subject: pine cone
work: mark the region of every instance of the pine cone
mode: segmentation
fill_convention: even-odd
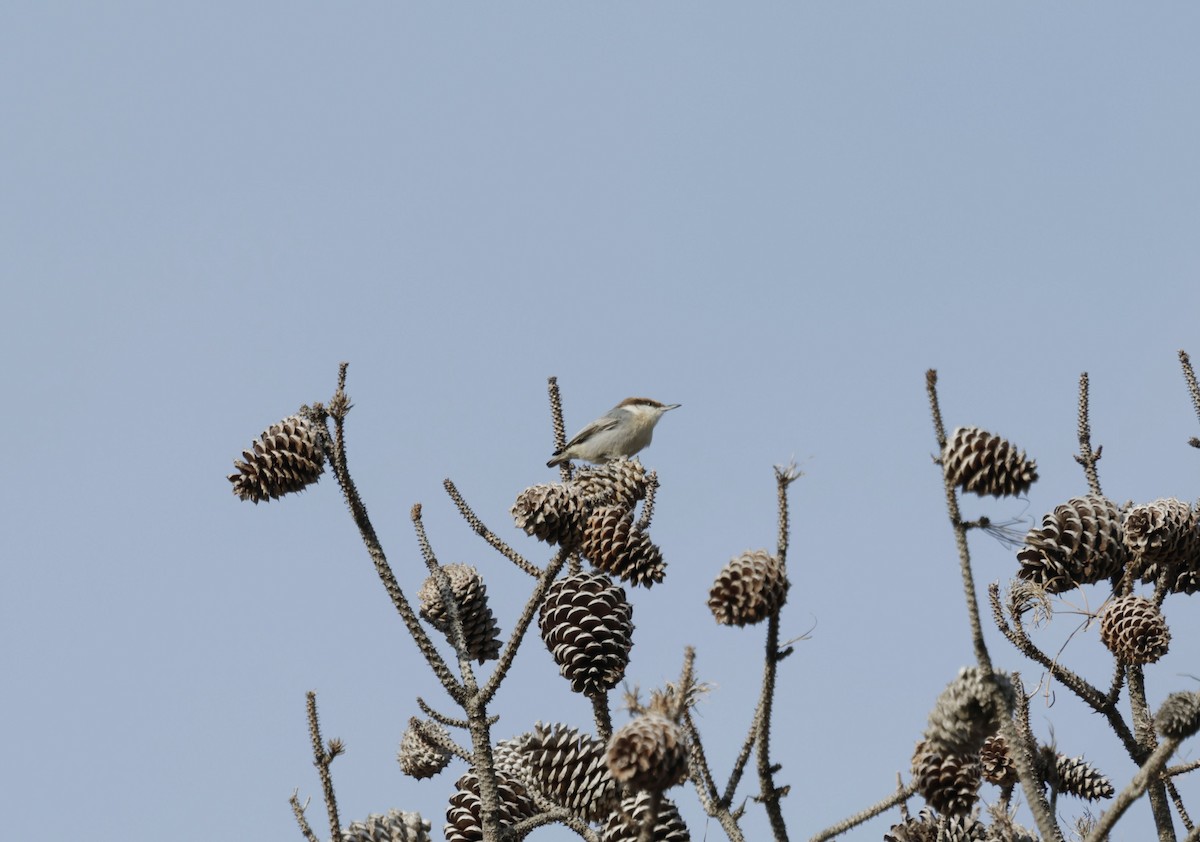
[[[484,661],[498,658],[500,649],[499,629],[487,601],[486,588],[481,576],[474,567],[463,564],[447,564],[442,567],[449,579],[452,592],[458,605],[468,656],[482,664]],[[423,618],[440,631],[449,635],[450,623],[449,611],[443,602],[441,589],[435,576],[427,577],[419,592],[421,606],[420,613]]]
[[[1191,736],[1200,730],[1200,694],[1193,692],[1176,692],[1169,695],[1160,708],[1154,719],[1155,725],[1160,735],[1166,738],[1183,739]]]
[[[430,830],[431,826],[430,822],[422,818],[419,813],[390,810],[386,815],[372,814],[365,821],[355,822],[342,831],[342,842],[431,842]]]
[[[944,756],[955,755],[965,758],[978,754],[986,739],[997,731],[1000,716],[1006,713],[994,705],[982,671],[977,667],[964,667],[939,696],[930,715],[924,736],[930,750]],[[1002,673],[992,673],[1004,694],[1012,698],[1013,690],[1010,680]]]
[[[430,740],[423,730],[431,730],[446,741],[450,739],[449,734],[443,726],[430,720],[422,723],[415,717],[411,717],[407,728],[402,737],[397,757],[401,769],[404,774],[417,779],[429,778],[441,772],[448,764],[451,758],[451,752],[443,744]]]
[[[609,813],[616,804],[617,786],[606,764],[606,746],[604,742],[563,724],[545,725],[538,721],[533,732],[520,742],[524,771],[531,788],[541,793],[556,806],[564,807],[588,823],[598,821]]]
[[[648,817],[650,794],[646,792],[639,792],[634,796],[628,796],[622,799],[619,810],[610,814],[601,835],[602,842],[637,842],[641,825]],[[668,799],[662,796],[655,819],[652,839],[656,842],[690,842],[690,834],[676,806]]]
[[[1021,566],[1018,577],[1037,583],[1050,593],[1061,593],[1079,585],[1099,582],[1113,577],[1121,572],[1128,556],[1122,537],[1122,517],[1114,502],[1102,496],[1090,495],[1070,500],[1044,516],[1041,527],[1027,533],[1025,548],[1016,554]]]
[[[974,818],[967,816],[939,816],[927,807],[923,807],[916,817],[908,817],[885,833],[883,842],[983,842],[986,838],[986,828]]]
[[[928,807],[922,807],[917,816],[905,816],[900,823],[892,825],[889,831],[885,833],[883,838],[884,842],[938,842],[937,837],[939,819],[935,812]]]
[[[1124,525],[1125,542],[1135,560],[1142,582],[1156,582],[1164,568],[1168,576],[1167,585],[1171,592],[1193,593],[1200,589],[1200,515],[1188,504],[1173,498],[1163,498],[1148,504],[1132,507],[1126,515]]]
[[[784,568],[778,559],[765,550],[747,552],[733,559],[720,571],[710,591],[708,606],[719,624],[744,626],[760,622],[779,610],[784,603],[790,585]]]
[[[997,734],[987,738],[980,750],[980,760],[983,778],[990,783],[1003,787],[1013,786],[1019,781],[1015,766],[1010,756],[1005,738]]]
[[[537,539],[552,545],[560,545],[570,550],[578,543],[589,507],[586,500],[574,486],[559,484],[541,484],[525,489],[518,497],[511,510],[516,526]]]
[[[1154,604],[1141,596],[1131,595],[1111,599],[1101,619],[1100,634],[1105,645],[1123,664],[1146,664],[1156,662],[1168,652],[1170,633],[1164,617]]]
[[[277,499],[289,493],[301,491],[309,485],[317,482],[324,469],[326,456],[322,443],[325,433],[324,428],[307,418],[308,408],[303,406],[299,414],[291,416],[269,427],[249,449],[243,451],[244,460],[235,460],[236,473],[227,475],[236,496],[255,503]]]
[[[482,808],[479,792],[479,781],[475,771],[471,769],[456,782],[457,791],[450,798],[444,831],[447,842],[479,842],[483,841]],[[539,812],[525,786],[497,762],[496,773],[500,812],[499,820],[502,827],[510,826]]]
[[[1036,462],[1025,458],[1025,453],[1004,439],[974,427],[960,427],[955,430],[947,444],[942,457],[945,474],[951,484],[978,495],[1013,496],[1025,493],[1037,478]]]
[[[587,500],[596,500],[604,505],[610,505],[629,510],[646,497],[647,485],[645,470],[640,461],[627,459],[619,459],[600,466],[582,468],[577,471],[570,484]]]
[[[633,634],[632,609],[623,590],[602,573],[580,572],[554,582],[549,588],[540,610],[539,625],[542,637],[560,669],[560,673],[571,682],[572,691],[594,697],[613,688],[623,679],[629,660]]]
[[[644,714],[630,721],[613,734],[607,749],[607,763],[613,777],[626,789],[663,792],[683,781],[687,773],[687,745],[683,729],[669,718],[656,714]]]
[[[944,815],[968,815],[977,799],[982,773],[978,755],[966,757],[952,754],[944,755],[938,752],[926,741],[922,740],[917,744],[912,763],[913,782],[916,789],[933,809]]]
[[[1114,795],[1114,787],[1104,776],[1081,757],[1070,758],[1058,753],[1056,757],[1054,778],[1058,791],[1092,801],[1110,798]]]
[[[594,510],[588,518],[580,551],[595,567],[635,586],[644,585],[648,588],[663,580],[665,573],[665,563],[658,547],[652,543],[648,535],[634,525],[631,513],[618,507],[601,507]]]

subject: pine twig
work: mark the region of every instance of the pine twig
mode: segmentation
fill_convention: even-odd
[[[948,514],[955,536],[959,557],[965,600],[968,612],[971,635],[977,663],[985,673],[991,674],[993,667],[983,636],[967,538],[967,529],[961,517],[956,489],[949,476],[941,465]],[[946,436],[936,388],[937,372],[931,368],[926,374],[926,386],[940,454],[945,452]]]
[[[1134,731],[1139,749],[1137,753],[1130,756],[1144,767],[1158,747],[1157,738],[1152,724],[1153,716],[1146,698],[1143,665],[1133,664],[1127,668],[1127,680]],[[1175,842],[1175,832],[1163,780],[1157,773],[1147,779],[1146,787],[1160,842]],[[1164,766],[1169,755],[1162,760]]]
[[[319,842],[318,838],[312,829],[306,817],[305,813],[307,801],[302,805],[299,800],[298,795],[298,790],[294,790],[289,800],[293,812],[301,831],[307,842]]]
[[[708,762],[705,754],[701,737],[690,710],[685,709],[680,721],[689,739],[689,752],[688,756],[689,772],[701,804],[707,815],[717,819],[731,842],[744,842],[744,836],[735,816],[729,809],[729,805],[718,795]]]
[[[438,711],[431,706],[422,698],[418,696],[416,700],[421,710],[428,716],[435,721],[445,726],[457,728],[466,730],[470,724],[464,719],[459,719],[450,717]],[[501,718],[497,715],[493,715],[488,718],[488,726],[494,725]]]
[[[643,532],[648,529],[653,515],[657,491],[659,487],[659,481],[656,471],[650,471],[646,476],[646,491],[640,516],[636,524],[636,529]]]
[[[449,479],[445,479],[443,485],[448,494],[471,529],[483,538],[494,549],[522,570],[535,578],[541,574],[541,569],[526,559],[501,539],[480,520],[462,496],[453,482]]]
[[[1117,794],[1110,807],[1102,815],[1085,842],[1103,842],[1109,838],[1109,834],[1116,823],[1132,804],[1136,802],[1160,773],[1180,743],[1180,739],[1168,738],[1162,742],[1140,767],[1124,790]],[[1189,833],[1189,839],[1194,835]]]
[[[560,549],[544,571],[540,572],[540,577],[516,624],[508,641],[502,649],[499,662],[480,693],[480,700],[485,705],[492,699],[509,670],[521,641],[533,618],[543,601],[547,590],[561,571],[569,554],[565,549]]]
[[[838,836],[904,802],[916,792],[915,783],[911,783],[898,787],[896,792],[875,804],[820,832],[812,837],[809,842],[825,842]]]
[[[597,738],[607,743],[613,734],[613,725],[607,691],[599,691],[588,696],[593,708],[594,719],[597,731]]]
[[[342,363],[339,368],[337,391],[329,403],[328,412],[334,423],[335,433],[332,439],[333,450],[330,461],[338,483],[378,575],[393,604],[422,655],[449,695],[461,703],[465,692],[428,636],[399,585],[391,568],[349,470],[345,442],[345,418],[352,406],[344,390],[348,363]]]
[[[777,484],[777,505],[778,517],[777,556],[781,565],[786,569],[786,561],[790,538],[790,524],[789,507],[787,493],[792,482],[803,476],[803,472],[799,470],[794,461],[784,465],[775,466],[775,472]]]
[[[1178,354],[1194,409],[1200,419],[1200,385],[1197,381],[1196,375],[1186,351],[1181,349]],[[1193,437],[1188,443],[1194,447],[1200,447],[1200,439]]]
[[[967,537],[967,529],[960,515],[957,491],[939,458],[948,515],[953,530],[958,551],[964,597],[968,612],[970,631],[977,663],[986,679],[986,686],[995,708],[1012,713],[1009,704],[997,681],[983,635]],[[1014,758],[1025,794],[1039,830],[1046,839],[1060,842],[1062,835],[1040,789],[1036,786],[1031,761],[1021,756]],[[926,387],[939,454],[944,454],[947,440],[937,392],[937,371],[930,368],[926,373]],[[1003,716],[1002,730],[1010,730],[1010,716]]]
[[[1098,496],[1102,495],[1096,464],[1100,460],[1102,447],[1093,451],[1091,443],[1091,432],[1089,416],[1089,379],[1087,371],[1080,374],[1079,386],[1078,417],[1077,431],[1080,448],[1080,453],[1074,457],[1076,462],[1083,466],[1088,483],[1090,493]]]
[[[561,451],[565,446],[567,442],[561,400],[561,395],[556,376],[549,376],[548,381],[548,394],[550,405],[554,445],[554,453]],[[572,471],[572,466],[569,460],[560,464],[560,477],[564,482],[570,479]]]
[[[522,820],[508,828],[508,833],[512,839],[522,839],[536,828],[556,823],[561,824],[573,831],[586,842],[600,842],[600,836],[588,824],[565,808],[559,807],[554,807]]]
[[[321,783],[333,840],[339,839],[341,835],[337,804],[330,769],[332,761],[342,751],[340,741],[332,740],[327,749],[322,739],[316,703],[316,695],[314,691],[308,691],[306,698],[307,717],[314,758],[314,764],[317,768]]]
[[[457,655],[462,683],[467,695],[476,692],[477,685],[472,664],[472,659],[467,643],[461,605],[455,593],[446,569],[439,564],[427,536],[424,526],[421,503],[412,505],[410,514],[422,556],[430,573],[437,585],[442,603],[448,615],[448,638]]]
[[[1194,828],[1191,818],[1183,802],[1182,797],[1170,776],[1170,769],[1163,772],[1164,778],[1164,784],[1180,818],[1184,825],[1186,830],[1190,833]]]

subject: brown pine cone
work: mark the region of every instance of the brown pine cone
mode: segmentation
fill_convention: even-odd
[[[1154,603],[1140,596],[1131,595],[1112,598],[1101,617],[1100,634],[1105,645],[1123,664],[1146,664],[1156,662],[1167,653],[1171,636],[1164,617]]]
[[[485,584],[475,567],[463,564],[447,564],[442,567],[450,581],[452,592],[458,605],[468,656],[482,664],[484,661],[498,658],[500,649],[499,628],[488,604]],[[449,612],[443,601],[442,594],[437,578],[431,575],[427,577],[419,592],[421,606],[420,613],[423,618],[440,631],[449,635],[450,623]]]
[[[1001,735],[997,734],[987,738],[980,750],[980,760],[983,778],[990,783],[1003,787],[1013,786],[1019,781],[1015,766],[1009,753],[1006,741]]]
[[[559,484],[541,484],[525,489],[518,497],[511,510],[516,526],[537,539],[552,545],[560,545],[569,549],[578,544],[589,507],[587,500],[574,486]]]
[[[954,431],[947,443],[942,459],[945,474],[952,484],[977,495],[1013,496],[1025,493],[1037,478],[1036,462],[1025,458],[1025,453],[1004,439],[974,427],[960,427]]]
[[[422,723],[415,717],[411,717],[407,728],[402,737],[397,757],[401,769],[404,774],[417,779],[429,778],[441,772],[448,764],[451,758],[450,750],[437,742],[429,739],[422,729],[429,729],[448,742],[449,734],[443,726],[430,720]]]
[[[719,624],[744,626],[757,623],[779,610],[784,603],[790,585],[784,568],[777,558],[765,550],[747,552],[733,559],[720,571],[710,591],[708,606]]]
[[[250,450],[243,451],[243,460],[234,460],[238,473],[227,475],[236,496],[255,503],[277,499],[289,493],[301,491],[309,485],[317,482],[324,469],[326,457],[323,445],[325,430],[320,424],[310,421],[308,407],[302,407],[300,413],[289,417],[273,425],[261,434],[259,441],[253,443]]]
[[[684,731],[677,723],[662,715],[650,713],[639,716],[624,725],[613,734],[607,749],[607,764],[614,778],[627,790],[644,790],[661,792],[682,782],[686,778],[688,753]]]
[[[528,784],[553,804],[565,808],[588,823],[600,820],[614,808],[618,794],[617,785],[610,772],[606,760],[606,744],[601,740],[559,723],[548,725],[538,722],[532,732],[519,742],[524,776]]]
[[[913,782],[917,790],[931,807],[939,813],[947,815],[968,815],[977,800],[982,773],[978,754],[967,757],[951,754],[943,755],[932,748],[927,741],[922,740],[917,744],[912,763]]]
[[[385,815],[375,814],[369,815],[365,821],[355,822],[342,831],[342,842],[431,842],[430,830],[431,826],[430,822],[422,818],[419,813],[391,810]]]
[[[939,816],[928,807],[923,807],[916,817],[908,817],[885,833],[883,842],[983,842],[987,839],[985,826],[972,817],[966,816]]]
[[[620,459],[598,466],[580,468],[575,474],[570,484],[588,501],[596,500],[599,504],[616,506],[627,510],[631,509],[641,500],[645,498],[647,489],[646,472],[640,461],[628,459]]]
[[[1049,593],[1061,593],[1079,585],[1100,582],[1118,575],[1127,561],[1128,553],[1123,542],[1122,515],[1114,503],[1103,496],[1088,495],[1070,500],[1043,517],[1042,527],[1030,531],[1027,535],[1025,548],[1016,554],[1021,566],[1018,576],[1042,586]]]
[[[642,822],[647,821],[651,794],[639,791],[635,796],[626,796],[621,801],[619,809],[611,813],[603,829],[601,837],[602,842],[637,842]],[[665,797],[661,797],[658,810],[655,816],[652,839],[656,842],[690,842],[690,834],[675,804]]]
[[[1177,593],[1193,593],[1200,589],[1200,514],[1188,504],[1173,498],[1163,498],[1147,504],[1132,507],[1126,514],[1124,525],[1125,541],[1134,559],[1135,569],[1143,582],[1155,582],[1165,571],[1169,591]]]
[[[482,806],[479,794],[479,779],[472,769],[462,776],[456,783],[457,791],[451,796],[446,816],[447,820],[444,831],[447,842],[479,842],[483,841],[482,816]],[[500,823],[502,827],[510,826],[539,812],[524,785],[498,763],[496,773],[500,805]]]
[[[1200,693],[1190,692],[1176,692],[1169,695],[1160,708],[1154,719],[1156,728],[1163,737],[1174,739],[1183,739],[1191,736],[1200,730]]]
[[[588,518],[580,551],[595,567],[635,586],[644,585],[648,588],[664,579],[665,565],[661,552],[648,536],[634,525],[631,513],[619,507],[611,506],[596,508]]]
[[[540,609],[539,626],[543,640],[558,664],[562,675],[570,681],[572,690],[590,696],[595,696],[613,688],[623,679],[629,660],[633,634],[632,608],[622,588],[613,584],[606,574],[595,572],[582,572],[561,578],[550,586]]]
[[[930,749],[944,756],[954,755],[966,758],[977,754],[987,738],[997,732],[1000,716],[1006,712],[994,704],[981,670],[977,667],[964,667],[939,696],[930,714],[924,736]],[[1008,677],[1002,673],[994,673],[994,678],[1000,685],[1002,693],[1011,698],[1014,691]]]
[[[1070,758],[1057,753],[1055,764],[1054,780],[1058,791],[1073,795],[1087,800],[1094,801],[1113,797],[1115,791],[1113,786],[1106,777],[1080,757]]]

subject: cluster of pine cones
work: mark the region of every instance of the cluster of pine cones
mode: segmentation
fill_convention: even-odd
[[[1153,664],[1167,653],[1171,635],[1160,609],[1163,595],[1170,593],[1192,594],[1200,589],[1200,508],[1170,497],[1144,504],[1120,506],[1102,495],[1089,494],[1067,500],[1043,517],[1041,525],[1029,531],[1016,555],[1019,566],[1017,577],[1048,594],[1059,594],[1083,585],[1109,582],[1116,595],[1105,604],[1100,625],[1101,639],[1121,664]],[[997,496],[1023,494],[1037,477],[1036,464],[1006,440],[973,427],[955,429],[940,459],[948,482],[966,491]],[[1153,584],[1161,596],[1154,601],[1129,593],[1135,582]]]
[[[1006,674],[995,674],[988,680],[977,667],[964,668],[937,699],[922,739],[918,742],[912,760],[913,784],[929,806],[914,817],[907,817],[884,836],[885,842],[933,842],[945,839],[961,842],[1001,840],[1036,840],[1037,836],[1016,826],[983,825],[974,815],[980,787],[984,781],[1009,790],[1017,784],[1017,773],[1006,741],[998,732],[1000,722],[1012,700],[1014,689]],[[1057,792],[1092,801],[1113,797],[1114,789],[1109,780],[1081,757],[1068,757],[1045,746],[1033,760],[1043,780]]]

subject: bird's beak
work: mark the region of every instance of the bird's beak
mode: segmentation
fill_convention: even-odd
[[[678,408],[682,406],[682,404],[673,404],[665,407],[664,411],[670,410]]]

